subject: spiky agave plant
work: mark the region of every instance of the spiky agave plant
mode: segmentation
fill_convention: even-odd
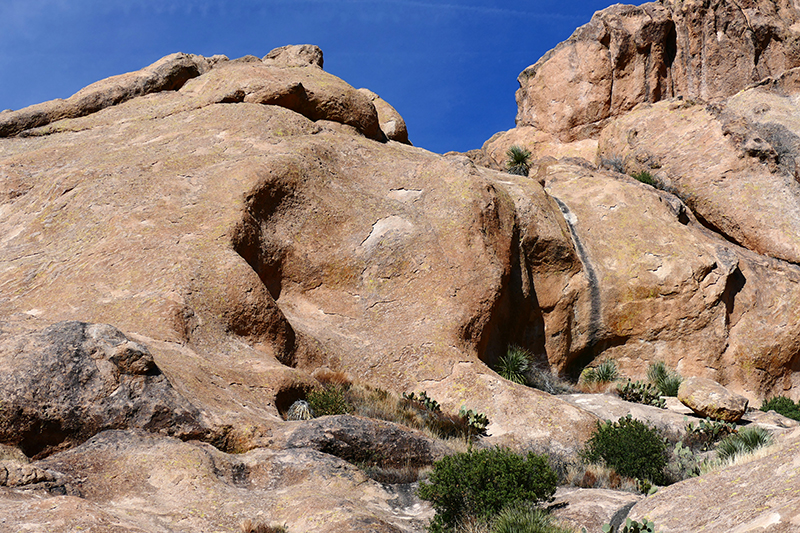
[[[517,346],[510,346],[506,354],[499,359],[495,369],[499,375],[508,380],[520,384],[526,384],[526,373],[530,367],[531,356],[527,350]]]
[[[724,463],[733,462],[739,456],[747,455],[752,453],[758,449],[772,444],[772,434],[767,430],[761,427],[755,426],[741,428],[737,433],[732,434],[720,441],[717,447],[717,455],[719,460]]]
[[[507,151],[506,169],[509,173],[518,175],[527,176],[530,169],[530,164],[531,152],[525,148],[517,145],[512,145]]]
[[[668,396],[673,397],[677,396],[679,387],[683,379],[678,373],[668,369],[662,361],[658,361],[649,365],[647,373],[648,380],[656,387],[663,396]]]

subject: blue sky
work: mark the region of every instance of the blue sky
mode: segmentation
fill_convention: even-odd
[[[54,98],[65,98],[94,81],[143,67],[170,53],[224,54],[233,59],[248,54],[262,57],[273,48],[287,44],[317,44],[324,51],[325,69],[356,87],[370,88],[390,103],[405,117],[412,143],[436,152],[477,148],[494,133],[514,127],[516,75],[590,19],[593,12],[610,5],[609,0],[531,0],[527,1],[441,0],[0,0],[0,109],[16,109]]]

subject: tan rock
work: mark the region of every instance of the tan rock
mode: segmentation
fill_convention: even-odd
[[[555,508],[552,514],[578,531],[583,527],[588,531],[602,531],[602,526],[608,524],[617,527],[624,523],[625,516],[636,503],[644,499],[643,495],[606,489],[591,489],[568,487],[562,487],[557,490],[552,506]]]
[[[531,151],[531,160],[539,159],[545,157],[552,157],[556,159],[569,158],[580,158],[590,161],[596,160],[597,146],[597,141],[593,139],[586,139],[567,143],[563,143],[544,131],[528,126],[521,126],[504,132],[500,132],[485,142],[482,148],[489,160],[488,167],[500,170],[506,170],[507,150],[514,145],[523,147]]]
[[[675,192],[706,223],[730,240],[758,253],[800,264],[800,184],[796,181],[794,158],[800,155],[791,140],[800,130],[800,125],[792,117],[797,109],[791,98],[770,93],[762,88],[745,91],[717,109],[684,100],[661,102],[652,106],[641,106],[607,127],[600,136],[598,159],[620,158],[628,174],[647,170],[668,190]],[[751,112],[760,105],[768,107],[772,104],[778,112],[761,119]],[[776,131],[770,138],[764,130],[767,126]]]
[[[38,468],[54,470],[81,479],[82,503],[69,496],[43,499],[41,494],[21,495],[13,499],[0,496],[0,513],[3,529],[41,531],[57,526],[60,531],[72,531],[77,527],[102,533],[125,531],[239,531],[240,524],[247,521],[268,525],[285,524],[290,531],[327,532],[353,530],[357,524],[371,531],[399,531],[422,532],[433,512],[429,505],[413,497],[413,487],[386,487],[368,478],[355,466],[329,455],[308,449],[273,450],[261,449],[238,455],[228,455],[206,445],[138,432],[109,431],[102,433],[80,446],[37,463]]]
[[[624,114],[639,103],[657,101],[679,95],[710,100],[729,97],[749,84],[800,65],[798,13],[793,3],[786,0],[777,2],[751,1],[744,4],[717,1],[711,2],[665,0],[636,6],[618,4],[597,12],[589,23],[577,29],[569,39],[563,42],[521,73],[519,78],[517,126],[532,126],[567,142],[596,135],[607,119]]]
[[[272,64],[283,67],[303,67],[311,65],[316,66],[322,69],[324,64],[323,53],[319,47],[312,45],[288,45],[274,49],[267,54],[263,59],[264,63]]]
[[[747,410],[748,400],[742,396],[732,393],[713,380],[697,377],[690,377],[681,383],[678,393],[678,399],[699,416],[727,422],[738,422]]]
[[[466,157],[444,157],[399,143],[380,143],[361,135],[371,123],[382,136],[370,98],[313,66],[281,67],[249,58],[221,63],[180,88],[136,98],[81,118],[59,121],[0,142],[0,169],[13,184],[3,191],[4,227],[0,244],[0,312],[11,328],[42,329],[54,321],[73,320],[112,324],[129,338],[148,347],[155,362],[179,393],[207,416],[214,427],[231,426],[224,448],[242,450],[266,443],[285,409],[314,385],[309,373],[321,366],[348,371],[366,383],[399,392],[428,387],[452,410],[463,405],[491,416],[497,438],[522,444],[528,434],[540,442],[563,438],[563,448],[574,450],[591,429],[595,417],[541,394],[509,385],[487,369],[512,342],[522,342],[560,361],[585,345],[560,333],[565,319],[588,308],[584,277],[559,208],[537,182],[475,167]],[[313,121],[285,106],[303,106],[300,84],[307,95],[331,95],[315,101],[327,118]],[[454,372],[461,363],[481,374],[480,380]],[[374,121],[361,122],[361,111],[372,109]],[[520,413],[521,401],[542,406]],[[460,388],[463,380],[473,381],[471,393]]]
[[[217,62],[226,60],[225,56],[206,57],[177,53],[165,57],[142,70],[113,77],[95,83],[81,90],[66,100],[55,100],[6,113],[0,119],[0,137],[16,135],[23,131],[49,124],[58,120],[85,116],[136,97],[163,91],[174,91],[179,89],[190,79],[206,72]]]
[[[634,506],[629,516],[640,521],[645,517],[655,522],[656,530],[665,533],[692,533],[705,530],[726,531],[738,533],[762,531],[779,533],[796,531],[800,520],[800,509],[797,504],[800,487],[800,478],[797,474],[800,467],[800,433],[795,431],[794,436],[786,442],[764,452],[757,452],[757,458],[664,488]]]
[[[359,91],[368,96],[375,106],[377,111],[381,128],[388,139],[410,145],[406,124],[401,115],[387,102],[375,93],[366,89],[359,89]]]
[[[736,246],[705,229],[677,197],[617,173],[596,171],[590,168],[553,162],[536,171],[549,193],[559,201],[589,280],[590,305],[561,330],[570,342],[579,341],[584,348],[570,348],[566,359],[550,361],[561,370],[580,369],[598,353],[616,359],[623,371],[636,380],[644,377],[649,362],[661,360],[684,376],[704,376],[718,381],[735,392],[753,399],[788,391],[797,386],[796,360],[798,331],[792,303],[798,294],[798,267],[768,259]]]

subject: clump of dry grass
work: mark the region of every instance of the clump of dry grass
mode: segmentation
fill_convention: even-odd
[[[586,464],[582,462],[576,462],[566,466],[560,480],[561,484],[568,486],[573,486],[583,488],[602,488],[639,493],[639,488],[638,482],[632,478],[621,476],[613,469],[603,465],[595,464]]]
[[[255,522],[251,519],[247,519],[240,524],[240,526],[242,533],[287,533],[287,529],[285,525],[268,525],[262,522]]]

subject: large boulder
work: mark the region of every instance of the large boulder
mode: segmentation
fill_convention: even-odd
[[[176,392],[157,366],[147,348],[126,338],[120,331],[110,326],[75,322],[63,322],[31,334],[5,337],[0,344],[0,442],[17,446],[28,456],[45,455],[59,449],[78,444],[104,429],[139,428],[185,438],[210,438],[212,431],[204,425],[200,412]]]
[[[519,78],[517,126],[532,126],[566,141],[595,136],[607,120],[623,114],[641,102],[654,102],[679,95],[710,100],[729,97],[749,84],[800,65],[800,32],[796,25],[800,16],[792,1],[750,0],[744,3],[715,0],[710,2],[662,0],[637,6],[617,4],[596,13],[589,23],[577,29],[568,40],[563,42],[521,73]]]
[[[700,417],[729,422],[738,422],[747,410],[748,402],[747,398],[732,393],[718,383],[709,379],[697,377],[690,377],[682,382],[678,391],[678,399]]]

